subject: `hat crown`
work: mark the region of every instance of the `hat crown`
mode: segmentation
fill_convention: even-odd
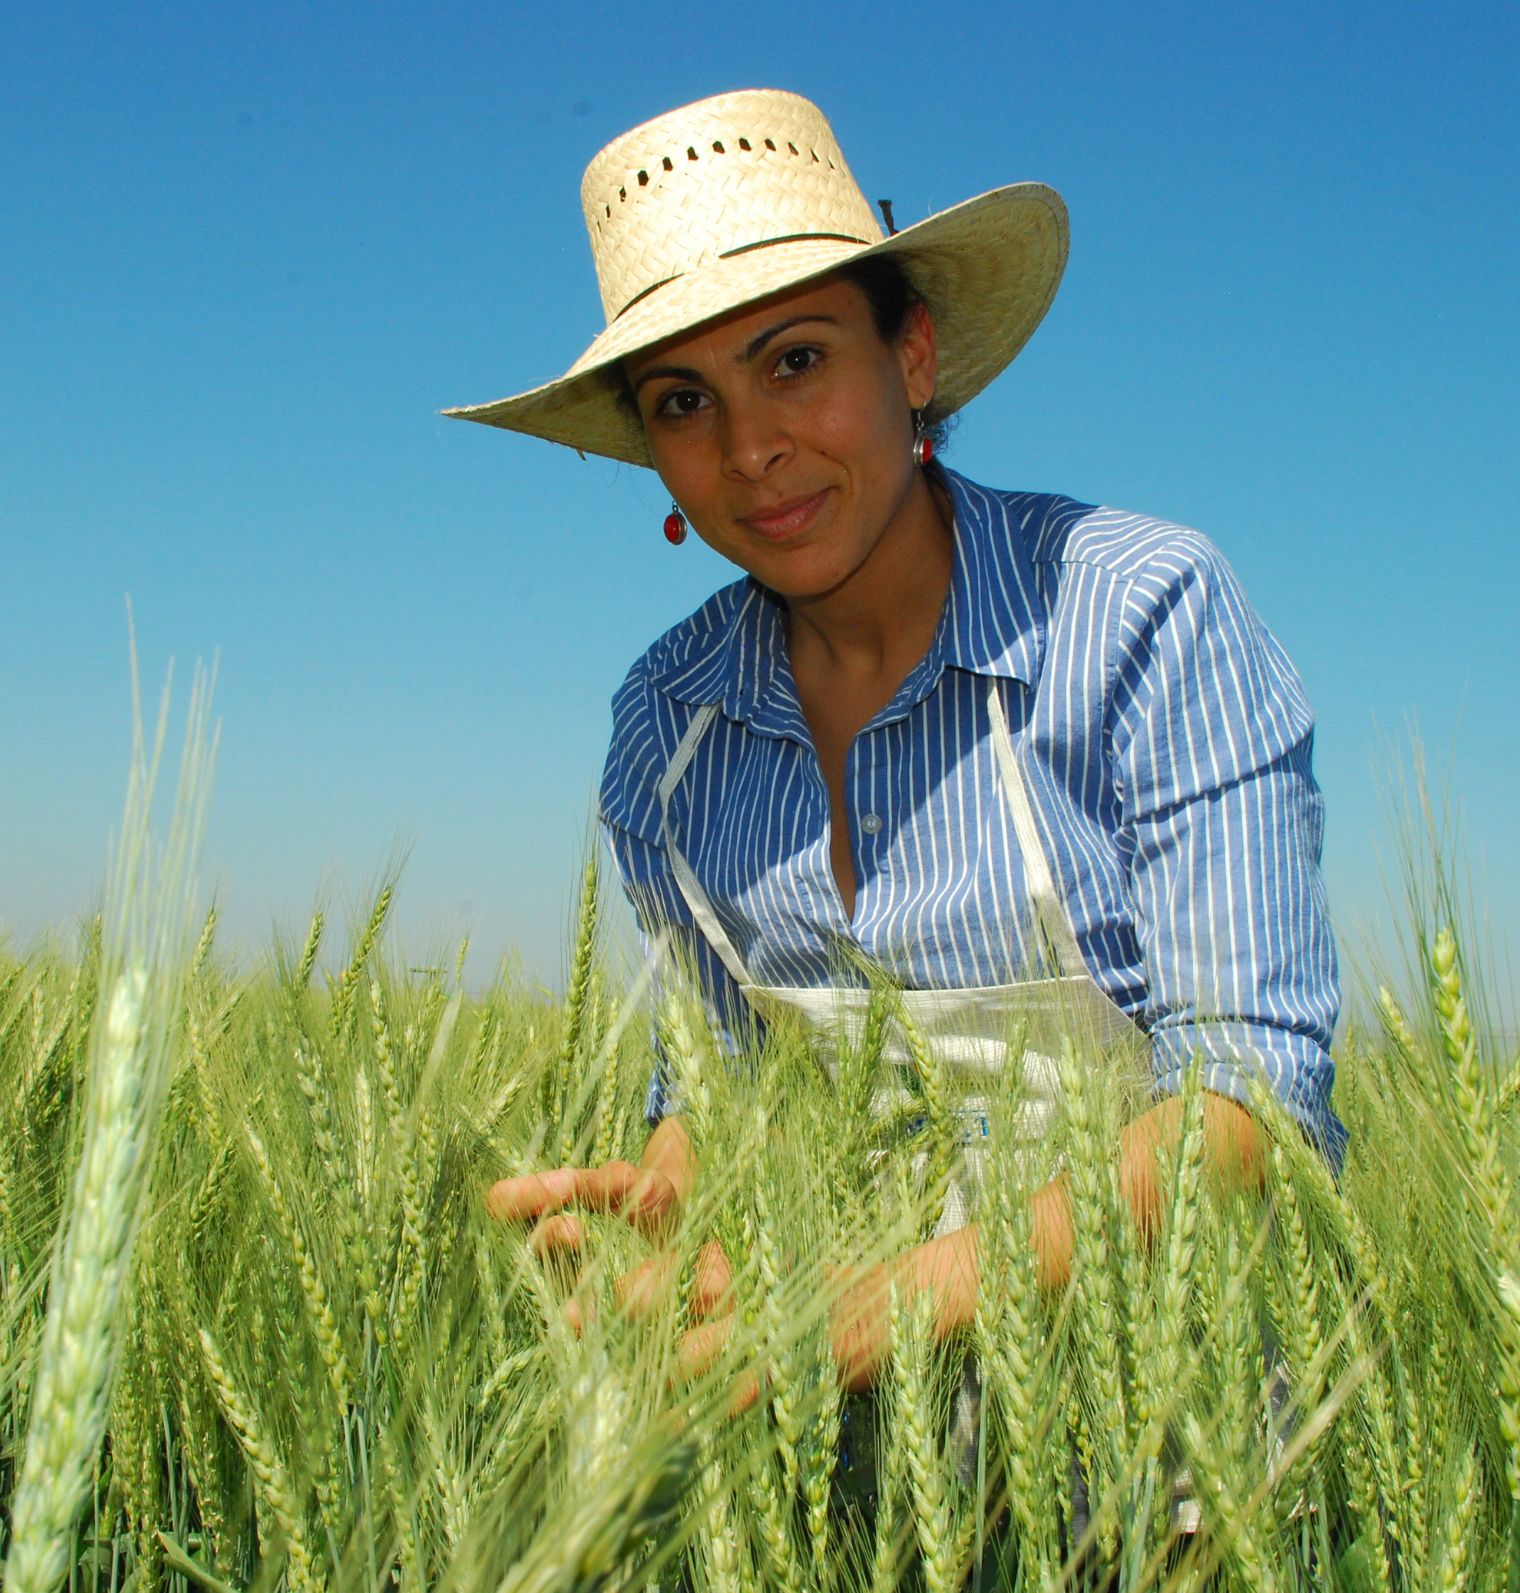
[[[882,241],[882,227],[852,176],[825,117],[809,100],[781,90],[748,90],[708,98],[643,123],[606,146],[589,164],[582,183],[582,198],[607,324],[667,283],[718,260],[781,242],[817,237],[866,245]]]

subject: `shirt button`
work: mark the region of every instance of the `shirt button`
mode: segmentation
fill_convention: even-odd
[[[883,826],[883,822],[880,816],[874,813],[865,813],[860,820],[860,827],[863,833],[874,836],[880,832]]]

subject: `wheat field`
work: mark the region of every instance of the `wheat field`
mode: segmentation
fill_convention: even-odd
[[[844,1396],[828,1354],[828,1315],[842,1278],[931,1232],[953,1160],[953,1089],[926,1063],[911,1121],[870,1113],[892,992],[831,1077],[798,1035],[775,1032],[759,1054],[727,1059],[676,985],[655,1011],[615,972],[599,940],[596,868],[588,868],[564,1001],[508,981],[467,996],[454,968],[400,973],[385,955],[391,889],[341,938],[323,922],[247,970],[222,959],[213,914],[195,927],[174,845],[148,869],[131,812],[107,910],[68,952],[0,953],[0,1549],[8,1589],[579,1589],[1479,1589],[1520,1587],[1520,1252],[1516,1187],[1520,1068],[1484,1037],[1465,951],[1449,928],[1413,925],[1421,973],[1339,1046],[1336,1103],[1352,1145],[1339,1181],[1263,1099],[1271,1162],[1265,1194],[1225,1201],[1205,1187],[1198,1083],[1191,1080],[1159,1229],[1143,1244],[1122,1209],[1112,1154],[1116,1105],[1071,1054],[1072,1098],[1042,1167],[993,1144],[979,1205],[983,1281],[973,1330],[937,1344],[921,1301],[894,1299],[890,1362],[870,1397]],[[615,1282],[653,1243],[613,1217],[588,1214],[579,1276],[484,1211],[493,1179],[567,1161],[639,1156],[654,1035],[680,1082],[703,1176],[663,1246],[675,1281],[642,1316],[618,1310]],[[716,1237],[733,1260],[734,1331],[716,1365],[687,1377],[677,1354],[701,1247]],[[1038,1289],[1025,1196],[1058,1157],[1069,1173],[1077,1240],[1072,1282],[1058,1298]],[[1019,1108],[1013,1082],[992,1108],[995,1129]]]

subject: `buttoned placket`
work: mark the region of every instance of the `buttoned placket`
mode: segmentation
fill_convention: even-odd
[[[849,825],[851,856],[856,888],[853,913],[847,913],[833,873],[831,849],[834,822],[827,786],[783,647],[775,660],[767,697],[780,716],[775,721],[802,749],[809,762],[809,787],[822,808],[821,838],[809,848],[809,894],[829,904],[833,930],[847,939],[853,948],[871,953],[871,908],[883,862],[890,856],[894,835],[892,819],[895,793],[889,790],[897,766],[890,744],[891,727],[903,723],[927,698],[941,675],[939,630],[925,658],[911,670],[889,703],[858,731],[846,753],[844,779],[845,811],[836,817]],[[873,759],[879,771],[866,801],[852,799],[860,784],[859,760],[865,751],[880,748],[886,741],[886,753]]]
[[[872,944],[873,911],[882,892],[882,875],[889,869],[897,833],[896,826],[901,755],[901,729],[914,713],[927,711],[927,701],[939,683],[942,672],[943,635],[948,615],[944,612],[924,658],[911,669],[889,702],[857,733],[847,752],[844,785],[847,819],[851,827],[851,852],[856,882],[855,911],[848,923],[853,943],[869,955],[878,956],[886,949]],[[861,762],[868,759],[870,775],[862,774]]]

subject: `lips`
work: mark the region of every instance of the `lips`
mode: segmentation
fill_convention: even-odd
[[[744,517],[741,523],[768,541],[782,541],[797,535],[811,525],[828,495],[829,488],[816,493],[787,500],[777,505],[767,506]]]

